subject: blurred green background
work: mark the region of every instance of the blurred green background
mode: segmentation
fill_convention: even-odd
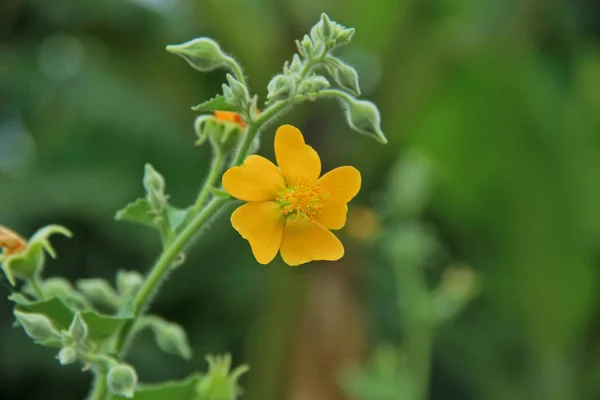
[[[187,263],[169,278],[151,310],[186,327],[196,355],[190,363],[159,352],[149,334],[140,335],[130,357],[144,382],[181,378],[193,371],[206,369],[204,353],[232,351],[235,363],[249,363],[253,370],[241,380],[248,400],[338,400],[351,398],[338,385],[345,366],[368,363],[378,343],[402,346],[409,338],[402,284],[394,285],[393,271],[402,260],[392,249],[413,245],[397,227],[406,223],[399,197],[392,193],[407,155],[417,152],[432,166],[431,195],[421,200],[411,222],[434,233],[436,250],[420,264],[419,274],[435,289],[449,265],[461,264],[478,275],[479,292],[454,318],[438,327],[433,336],[429,393],[430,399],[600,399],[600,308],[598,303],[600,219],[600,5],[595,1],[473,0],[344,0],[125,0],[2,0],[0,6],[0,222],[27,236],[46,223],[61,223],[76,233],[73,239],[54,238],[60,259],[50,262],[45,276],[102,277],[113,281],[117,269],[147,270],[160,250],[159,239],[149,229],[113,220],[115,211],[142,194],[143,164],[149,162],[165,176],[172,203],[181,207],[191,203],[206,174],[210,156],[209,147],[194,147],[192,106],[220,92],[223,71],[202,75],[163,49],[199,36],[212,36],[244,65],[253,90],[264,100],[267,83],[296,49],[292,42],[306,33],[323,12],[357,31],[353,41],[338,54],[358,69],[363,96],[379,104],[387,147],[349,130],[336,102],[307,103],[279,121],[297,125],[320,154],[325,171],[340,165],[355,165],[363,175],[363,188],[351,207],[348,228],[340,234],[348,252],[341,261],[290,268],[278,260],[265,267],[256,263],[246,242],[232,229],[225,214],[190,252]],[[33,345],[20,329],[14,329],[8,286],[0,286],[0,394],[7,399],[82,399],[92,377],[77,366],[58,367],[54,351]],[[263,133],[261,153],[271,160],[274,127]],[[384,399],[371,393],[361,398]]]

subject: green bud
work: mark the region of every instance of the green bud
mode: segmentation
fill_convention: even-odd
[[[358,75],[356,71],[353,67],[334,58],[330,58],[327,64],[327,68],[336,83],[342,88],[348,91],[357,96],[360,95],[360,91],[358,79]]]
[[[340,25],[336,25],[334,36],[335,38],[336,45],[344,45],[350,43],[351,40],[355,32],[355,28],[345,28]]]
[[[82,343],[87,338],[88,332],[88,327],[86,323],[81,316],[79,312],[75,314],[68,331],[68,335],[74,342],[78,344]]]
[[[14,315],[19,323],[30,337],[37,341],[60,340],[60,333],[54,326],[49,318],[42,314],[21,312],[15,310]]]
[[[83,294],[90,300],[98,304],[112,308],[118,308],[122,302],[120,297],[108,282],[103,279],[97,278],[91,278],[89,279],[82,279],[77,281],[76,285]]]
[[[287,100],[293,97],[296,93],[296,78],[292,76],[279,74],[275,76],[268,84],[268,91],[267,98],[271,101],[282,101]]]
[[[229,84],[229,86],[233,95],[237,101],[238,104],[246,105],[250,100],[249,93],[247,87],[235,78],[230,74],[226,74],[226,78]],[[227,101],[233,104],[237,103],[234,101]]]
[[[220,67],[226,65],[227,55],[224,54],[217,43],[213,40],[209,38],[198,38],[179,45],[170,45],[166,47],[167,51],[182,57],[194,68],[200,71],[205,72],[211,71]]]
[[[387,139],[381,130],[380,114],[375,104],[374,103],[349,97],[344,99],[343,104],[347,121],[350,127],[360,133],[362,133],[370,136],[381,143],[387,143]]]
[[[300,73],[303,67],[303,63],[300,58],[299,54],[294,54],[294,55],[288,69],[292,73]]]
[[[132,366],[125,364],[117,364],[110,368],[107,375],[107,385],[111,393],[128,398],[132,398],[135,392],[138,380],[137,374],[135,370]]]
[[[249,370],[248,366],[244,365],[238,367],[230,372],[231,363],[231,359],[230,355],[218,356],[209,356],[206,357],[209,364],[209,371],[206,375],[202,377],[196,389],[197,396],[203,400],[235,400],[240,390],[237,382],[240,376]]]
[[[331,86],[325,77],[321,76],[312,76],[303,80],[300,84],[298,88],[298,93],[305,95],[318,92],[322,90],[326,89]]]
[[[167,201],[166,197],[164,193],[166,185],[164,177],[154,169],[151,164],[147,163],[145,166],[145,171],[143,179],[143,184],[147,194],[147,199],[155,212],[159,213],[162,211],[166,205]]]
[[[319,29],[322,39],[326,42],[331,39],[333,38],[335,25],[334,24],[330,19],[327,14],[323,13],[321,15],[321,19],[319,23],[320,26]]]
[[[177,324],[168,322],[161,320],[157,320],[152,326],[157,344],[159,348],[167,353],[179,356],[187,360],[191,359],[192,355],[192,351],[189,345],[187,336],[185,330]]]
[[[321,21],[320,21],[312,27],[310,31],[310,38],[315,46],[321,43],[322,43],[322,37],[320,31],[320,27]]]
[[[73,346],[69,346],[61,349],[58,354],[56,358],[58,359],[61,365],[66,365],[74,363],[77,360],[78,356],[77,351]]]
[[[117,272],[116,283],[117,291],[122,298],[125,298],[134,296],[143,283],[144,279],[140,273],[136,271],[130,271],[120,270]]]
[[[145,166],[145,173],[143,179],[143,184],[146,190],[150,191],[150,190],[158,192],[164,192],[166,184],[163,176],[155,170],[151,164],[147,163]]]
[[[312,57],[311,56],[313,55],[313,51],[315,46],[313,41],[309,35],[304,35],[303,39],[300,41],[296,41],[296,43],[300,56],[301,56],[307,59]]]

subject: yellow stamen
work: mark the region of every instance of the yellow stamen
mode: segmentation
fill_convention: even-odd
[[[322,200],[328,195],[322,192],[320,186],[316,183],[308,183],[303,178],[298,178],[289,186],[278,194],[277,200],[282,207],[282,213],[287,217],[291,217],[292,222],[298,222],[305,219],[312,220],[323,208]]]

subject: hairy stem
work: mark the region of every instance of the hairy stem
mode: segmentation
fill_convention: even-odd
[[[236,77],[243,85],[247,87],[247,85],[245,77],[241,68],[237,61],[231,57],[226,57],[226,62],[236,76]]]
[[[199,214],[195,216],[189,224],[176,238],[170,246],[165,249],[152,269],[146,279],[133,301],[133,311],[136,318],[125,323],[118,336],[115,347],[115,353],[119,354],[123,352],[136,321],[145,309],[153,295],[157,290],[161,282],[169,270],[175,259],[185,246],[197,232],[227,201],[227,199],[219,198],[213,198]]]
[[[88,394],[87,400],[104,400],[106,393],[107,386],[106,381],[106,374],[101,372],[97,372],[94,379],[93,388],[89,395]]]
[[[38,298],[38,300],[44,300],[45,298],[44,294],[39,284],[39,278],[36,276],[29,280],[29,284],[30,284],[35,294]]]

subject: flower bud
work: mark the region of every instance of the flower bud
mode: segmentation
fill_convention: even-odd
[[[342,88],[348,91],[357,96],[360,95],[360,91],[358,79],[358,75],[355,69],[351,66],[337,59],[331,58],[328,63],[327,69],[332,76],[335,82]]]
[[[82,279],[77,281],[76,285],[84,295],[86,297],[93,302],[112,308],[117,308],[121,303],[121,298],[110,285],[108,282],[103,279],[97,278],[91,278],[89,279]]]
[[[177,324],[159,320],[161,322],[153,324],[152,328],[154,332],[156,342],[159,348],[167,353],[179,356],[187,360],[191,359],[192,355],[192,351],[189,345],[187,336],[185,330]]]
[[[196,389],[197,396],[204,400],[235,400],[239,390],[237,381],[242,374],[248,371],[249,368],[245,365],[240,366],[236,368],[230,373],[231,359],[230,355],[218,356],[209,356],[206,357],[209,364],[209,372],[201,378]]]
[[[163,176],[155,170],[151,164],[147,163],[145,166],[145,171],[143,179],[143,184],[147,194],[147,199],[155,212],[162,212],[167,202],[167,200],[164,194],[166,184]]]
[[[61,349],[58,354],[57,357],[61,365],[66,365],[74,363],[77,359],[78,355],[77,356],[77,351],[74,346],[69,346]]]
[[[58,225],[49,225],[37,230],[25,244],[24,248],[19,245],[18,251],[12,251],[6,250],[8,245],[13,245],[5,242],[9,239],[5,235],[0,238],[0,247],[3,247],[5,252],[0,255],[0,259],[1,267],[10,283],[14,286],[16,284],[15,277],[27,280],[33,279],[40,274],[43,268],[45,260],[44,249],[52,258],[56,257],[55,251],[49,241],[49,238],[52,234],[59,233],[68,237],[72,237],[72,233],[67,229]]]
[[[299,54],[305,58],[310,58],[311,55],[312,57],[314,47],[314,43],[310,36],[305,34],[303,38],[299,43],[297,40],[297,46],[299,49]]]
[[[88,334],[88,327],[86,323],[81,316],[79,312],[74,315],[74,317],[68,331],[68,335],[75,343],[79,344],[83,342],[86,338]]]
[[[232,94],[234,98],[231,102],[226,96],[226,101],[232,104],[240,104],[242,109],[250,100],[249,93],[247,87],[231,75],[231,74],[227,74],[226,77]]]
[[[166,47],[167,51],[182,57],[194,68],[200,71],[205,72],[211,71],[225,65],[227,57],[222,51],[217,43],[213,40],[209,38],[198,38],[179,45],[170,45]]]
[[[328,88],[330,85],[326,78],[322,76],[312,76],[303,80],[300,84],[298,88],[298,93],[306,95],[306,94],[315,93]]]
[[[288,68],[291,73],[300,73],[302,69],[303,65],[303,64],[298,54],[294,54],[292,61],[289,66]]]
[[[348,123],[351,128],[361,133],[371,136],[376,140],[382,143],[387,143],[387,139],[381,130],[380,121],[380,115],[378,109],[372,102],[354,99],[355,98],[345,98],[344,100],[345,112]]]
[[[288,100],[296,94],[296,81],[295,77],[287,75],[280,75],[275,76],[268,84],[268,91],[267,98],[272,101],[281,101]]]
[[[60,340],[60,333],[54,326],[49,318],[42,314],[21,312],[22,311],[14,311],[14,315],[19,323],[30,337],[37,341]]]
[[[355,28],[345,28],[340,25],[336,25],[334,34],[336,45],[343,45],[348,44],[351,40],[355,32]]]
[[[134,296],[143,283],[144,279],[140,273],[136,271],[128,271],[120,270],[117,272],[116,283],[117,291],[121,297],[125,298]]]
[[[331,39],[333,38],[335,25],[330,19],[327,14],[323,13],[321,15],[321,19],[319,23],[320,26],[319,29],[322,39],[326,42]]]
[[[135,392],[138,380],[137,374],[134,368],[126,364],[117,364],[109,369],[107,376],[107,385],[111,393],[128,398],[132,398]]]

